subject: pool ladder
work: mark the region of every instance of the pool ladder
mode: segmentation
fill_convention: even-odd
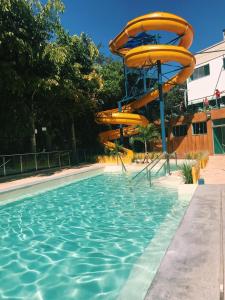
[[[122,172],[125,173],[123,172],[127,173],[127,169],[124,163],[120,154],[118,152],[118,156],[121,162],[122,168]]]
[[[146,175],[149,182],[150,186],[152,186],[152,169],[158,165],[164,158],[165,160],[159,168],[155,173],[155,175],[158,174],[161,169],[164,168],[166,174],[170,175],[171,174],[170,167],[170,159],[173,154],[175,156],[176,164],[177,166],[177,157],[176,153],[169,154],[167,153],[163,153],[161,154],[160,154],[154,159],[149,163],[140,171],[133,177],[132,177],[131,181],[133,181],[138,178],[142,174],[146,171]]]

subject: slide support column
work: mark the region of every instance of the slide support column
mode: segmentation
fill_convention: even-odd
[[[124,62],[124,58],[123,61],[123,65],[124,71],[125,85],[125,98],[129,97],[128,96],[128,72],[127,67]]]
[[[123,129],[123,125],[122,124],[118,125],[120,126],[120,143],[122,146],[124,142]],[[118,103],[118,111],[121,112],[122,112],[122,104],[120,100]]]
[[[165,122],[164,101],[163,97],[162,80],[162,74],[161,61],[159,60],[157,60],[158,78],[158,87],[159,93],[160,111],[161,128],[162,144],[162,151],[167,154],[166,134],[165,129]]]

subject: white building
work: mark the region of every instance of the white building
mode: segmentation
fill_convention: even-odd
[[[215,101],[211,101],[215,99],[215,90],[218,89],[221,93],[221,97],[225,96],[225,29],[223,32],[223,41],[222,41],[203,50],[195,56],[196,58],[196,66],[193,74],[187,81],[188,105],[198,104],[203,102],[203,99],[207,98],[210,101],[210,105],[216,105]],[[222,98],[223,106],[225,103],[225,97]]]

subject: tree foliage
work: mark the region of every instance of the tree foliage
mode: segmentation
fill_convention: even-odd
[[[149,123],[147,126],[143,126],[139,125],[137,127],[139,134],[136,136],[130,138],[130,144],[133,144],[138,141],[139,142],[143,143],[145,147],[145,153],[149,152],[148,151],[148,144],[153,141],[156,141],[160,136],[158,129],[153,123]]]
[[[173,89],[164,96],[165,102],[165,114],[169,116],[170,116],[177,113],[177,114],[181,113],[181,103],[182,105],[186,105],[184,102],[184,95],[186,89],[187,89],[186,84],[184,84],[175,86]]]
[[[90,37],[84,33],[72,36],[66,32],[60,23],[60,16],[63,12],[64,6],[62,0],[49,0],[45,2],[38,0],[1,0],[0,11],[0,103],[0,133],[1,153],[37,151],[47,147],[48,150],[63,149],[68,148],[76,151],[76,147],[94,147],[98,145],[97,138],[98,128],[95,122],[95,112],[103,107],[99,104],[104,101],[104,107],[109,107],[122,97],[122,88],[123,72],[121,64],[99,54],[99,50]],[[47,136],[43,136],[42,127],[47,127]],[[39,131],[35,136],[35,129]]]
[[[124,76],[123,65],[121,62],[112,60],[112,59],[104,57],[102,57],[102,58],[99,65],[99,72],[102,79],[104,83],[99,93],[99,99],[103,105],[103,109],[113,108],[117,107],[117,102],[123,98],[124,94]]]

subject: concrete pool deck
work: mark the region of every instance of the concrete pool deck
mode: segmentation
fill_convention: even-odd
[[[190,205],[163,259],[156,275],[147,293],[145,300],[220,300],[224,299],[224,276],[225,238],[224,234],[225,224],[225,185],[204,185],[198,186],[191,201]]]
[[[84,164],[86,165],[81,165],[63,169],[55,170],[48,170],[44,172],[40,172],[39,174],[29,174],[29,176],[23,177],[21,178],[17,177],[13,178],[13,177],[7,180],[7,177],[5,182],[0,182],[0,192],[7,189],[20,187],[22,185],[26,185],[33,184],[58,178],[75,174],[77,174],[95,169],[99,167],[101,168],[104,167],[100,164]]]
[[[209,156],[209,160],[207,164],[206,168],[201,170],[201,178],[204,178],[205,182],[205,184],[224,184],[225,186],[225,155],[215,155],[213,156]]]
[[[40,192],[44,192],[73,182],[79,180],[94,176],[101,174],[104,170],[104,166],[100,164],[91,164],[89,165],[82,165],[66,169],[58,170],[49,170],[49,172],[44,172],[40,174],[35,174],[28,177],[22,178],[10,178],[8,181],[0,183],[0,205],[3,205],[9,202],[23,198]]]

